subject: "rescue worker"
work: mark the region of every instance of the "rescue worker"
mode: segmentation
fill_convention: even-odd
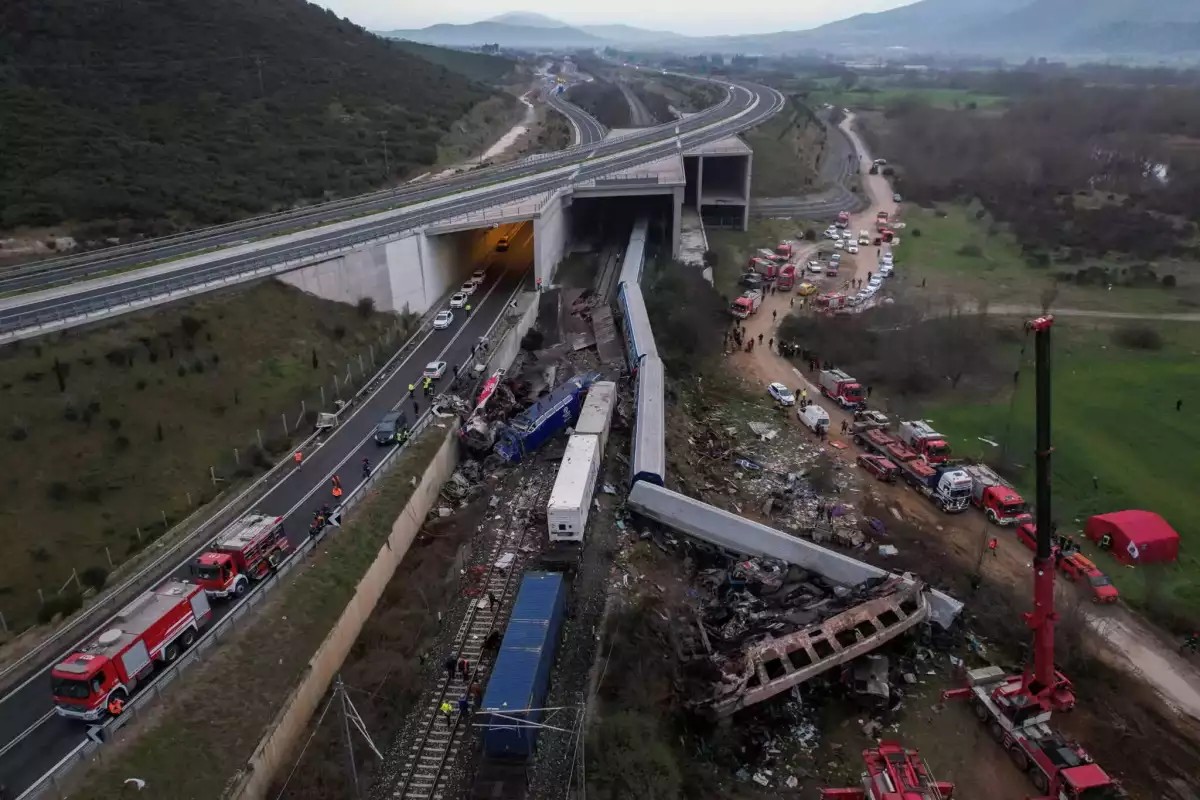
[[[332,478],[332,495],[336,498],[342,496],[343,492],[339,476],[335,475]]]
[[[471,312],[471,306],[472,305],[468,304],[465,307],[465,311],[467,316],[469,316]]]
[[[124,706],[124,700],[118,695],[114,695],[109,700],[107,704],[107,711],[114,717],[118,716],[122,713]]]
[[[457,658],[451,653],[445,660],[443,665],[447,672],[448,680],[452,680],[457,666]]]
[[[801,390],[801,399],[802,403],[807,403],[807,389],[805,388]]]
[[[440,712],[444,715],[448,727],[453,726],[453,720],[452,715],[453,709],[449,702],[443,701],[440,707]]]
[[[1200,632],[1193,632],[1184,642],[1180,649],[1182,653],[1185,650],[1189,651],[1194,654],[1200,651]]]
[[[414,384],[410,383],[407,388],[410,395],[414,392]]]
[[[322,516],[327,520],[331,518],[332,511],[328,503],[324,503],[322,506],[321,511]]]
[[[994,537],[991,537],[988,543],[988,547],[993,557],[997,556],[998,539]]]
[[[470,710],[470,704],[467,696],[463,695],[458,701],[459,718],[462,719],[468,717]]]
[[[294,455],[294,462],[297,469],[301,469],[303,457],[302,452],[296,451]]]
[[[371,472],[371,467],[370,463],[369,458],[365,457],[362,460],[362,477],[365,479],[369,477]]]
[[[465,682],[469,677],[470,669],[470,663],[468,659],[463,658],[458,662],[459,673]]]

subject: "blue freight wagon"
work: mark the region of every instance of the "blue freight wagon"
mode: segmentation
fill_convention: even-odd
[[[588,388],[601,377],[599,373],[585,373],[574,377],[515,417],[498,431],[495,451],[510,463],[518,463],[523,456],[536,450],[549,439],[572,424],[578,417]]]
[[[529,572],[523,577],[495,664],[491,671],[482,705],[480,722],[484,725],[483,752],[487,759],[528,760],[533,754],[542,713],[530,710],[543,708],[565,611],[567,586],[562,574],[547,572]]]

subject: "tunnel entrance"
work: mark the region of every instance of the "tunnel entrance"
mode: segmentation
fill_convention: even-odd
[[[586,197],[573,199],[567,252],[555,275],[554,283],[565,288],[587,289],[595,285],[599,276],[615,262],[618,266],[627,246],[635,220],[644,215],[650,219],[646,255],[647,259],[671,259],[674,246],[675,202],[672,194],[615,197]]]

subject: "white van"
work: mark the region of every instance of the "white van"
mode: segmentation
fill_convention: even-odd
[[[822,408],[814,404],[808,404],[802,411],[798,411],[798,416],[801,422],[815,433],[821,428],[828,430],[830,419],[828,413]]]

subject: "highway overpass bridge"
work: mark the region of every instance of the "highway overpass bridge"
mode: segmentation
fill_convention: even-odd
[[[421,184],[139,244],[43,262],[0,275],[0,337],[2,343],[97,321],[239,283],[276,276],[325,298],[350,301],[372,296],[378,309],[424,313],[467,275],[503,237],[529,236],[535,278],[549,284],[570,237],[572,222],[590,201],[656,197],[672,220],[672,238],[677,252],[680,210],[685,202],[705,214],[718,213],[723,224],[744,224],[749,211],[750,150],[735,134],[760,123],[781,109],[785,98],[774,89],[739,82],[725,84],[728,94],[719,105],[666,126],[604,133],[576,109],[572,117],[580,132],[580,144],[559,152],[535,156],[512,165],[473,171],[437,184]]]

